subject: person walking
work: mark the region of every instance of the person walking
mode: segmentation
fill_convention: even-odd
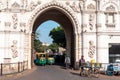
[[[70,67],[70,58],[71,57],[67,56],[65,58],[65,63],[66,69]]]

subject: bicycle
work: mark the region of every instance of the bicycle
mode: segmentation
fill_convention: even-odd
[[[98,68],[92,67],[90,68],[89,68],[88,72],[89,76],[88,74],[89,77],[93,76],[98,77],[99,75],[100,69]]]
[[[82,76],[86,76],[90,77],[90,75],[89,68],[91,67],[88,67],[84,66],[83,69],[81,67],[80,75]]]
[[[95,63],[94,66],[95,64],[94,68],[93,66],[82,66],[81,69],[81,73],[80,71],[81,76],[86,76],[90,77],[93,76],[98,77],[100,72],[100,67],[96,66],[96,65]],[[82,70],[82,68],[83,68],[83,69]]]

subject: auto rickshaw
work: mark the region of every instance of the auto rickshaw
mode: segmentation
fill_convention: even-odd
[[[35,63],[37,65],[46,65],[47,62],[46,57],[46,53],[37,53],[36,56],[37,60],[36,58]]]
[[[47,57],[47,64],[51,65],[55,63],[54,55],[48,54]]]

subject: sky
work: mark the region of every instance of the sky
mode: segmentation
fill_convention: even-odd
[[[39,40],[43,43],[46,43],[51,44],[52,42],[52,38],[50,37],[49,36],[50,31],[54,28],[58,28],[56,27],[61,26],[56,22],[51,20],[47,20],[49,21],[44,22],[40,25],[36,31],[36,32],[40,34],[39,36]]]

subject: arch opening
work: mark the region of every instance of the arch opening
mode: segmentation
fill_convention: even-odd
[[[34,22],[32,32],[34,35],[36,31],[39,26],[40,25],[44,22],[50,20],[52,20],[60,24],[62,27],[64,31],[66,39],[66,55],[67,53],[70,57],[71,61],[71,67],[74,67],[75,63],[75,53],[74,49],[75,47],[74,40],[75,42],[74,37],[74,27],[71,20],[70,21],[70,17],[69,17],[63,12],[57,9],[53,8],[49,9],[45,11],[44,11],[38,15]],[[33,40],[32,42],[32,50],[33,48]]]
[[[39,34],[36,36],[36,39],[37,37],[40,42],[49,44],[49,45],[53,43],[53,40],[50,35],[50,31],[59,27],[60,27],[62,26],[58,23],[52,20],[48,20],[46,21],[41,24],[40,24],[35,33],[35,34]]]

